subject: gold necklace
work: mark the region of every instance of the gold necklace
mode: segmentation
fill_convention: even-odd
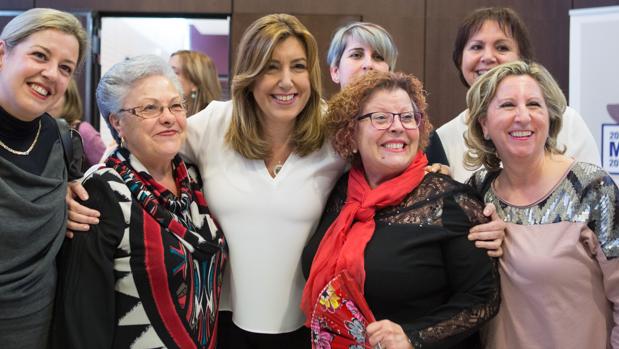
[[[28,155],[32,151],[38,140],[39,135],[41,130],[41,120],[39,119],[38,129],[33,142],[27,150],[23,151],[21,151],[15,150],[6,145],[5,143],[0,140],[0,146],[1,146],[6,150],[16,155],[20,155],[24,156]]]

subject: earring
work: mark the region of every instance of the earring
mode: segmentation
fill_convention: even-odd
[[[126,148],[126,144],[125,140],[123,136],[121,136],[120,141],[120,147],[122,148]]]
[[[354,154],[356,154],[358,150],[357,149],[353,149],[352,152]]]
[[[190,96],[191,99],[196,99],[197,95],[197,91],[196,90],[192,90]]]

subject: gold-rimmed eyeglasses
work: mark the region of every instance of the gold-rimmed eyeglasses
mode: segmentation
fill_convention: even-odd
[[[395,116],[398,116],[403,128],[411,130],[418,128],[420,124],[423,117],[423,113],[416,111],[409,111],[400,113],[382,112],[374,112],[362,115],[357,117],[357,120],[362,120],[366,118],[369,118],[373,127],[379,130],[385,130],[390,128],[394,121]]]
[[[166,106],[159,104],[153,103],[135,107],[131,108],[121,109],[117,112],[128,112],[138,117],[146,119],[150,119],[159,117],[163,112],[166,107],[173,115],[178,116],[186,114],[186,109],[183,103],[176,102]]]

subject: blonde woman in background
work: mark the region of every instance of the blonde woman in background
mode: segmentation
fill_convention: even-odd
[[[86,168],[98,163],[101,159],[105,151],[106,147],[102,140],[99,132],[88,122],[82,121],[83,111],[82,104],[76,82],[72,78],[65,93],[48,112],[51,115],[55,118],[61,118],[65,120],[69,126],[77,130],[82,137],[84,150]]]
[[[170,64],[180,80],[188,110],[188,116],[193,115],[205,108],[211,101],[221,99],[221,87],[215,65],[211,58],[207,55],[196,51],[184,50],[179,50],[172,54],[170,58]]]

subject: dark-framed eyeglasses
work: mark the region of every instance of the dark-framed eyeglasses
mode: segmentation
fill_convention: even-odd
[[[172,114],[176,116],[180,116],[186,114],[186,108],[183,103],[179,102],[174,102],[169,105],[165,106],[157,103],[148,104],[131,108],[121,109],[117,112],[128,112],[138,117],[146,119],[150,119],[159,117],[163,112],[166,107]]]
[[[374,112],[362,115],[357,117],[357,120],[362,120],[366,118],[369,118],[373,127],[379,130],[385,130],[391,127],[394,121],[395,116],[398,116],[403,128],[411,130],[418,128],[421,122],[423,117],[423,113],[416,111],[409,111],[400,113],[382,112]]]

